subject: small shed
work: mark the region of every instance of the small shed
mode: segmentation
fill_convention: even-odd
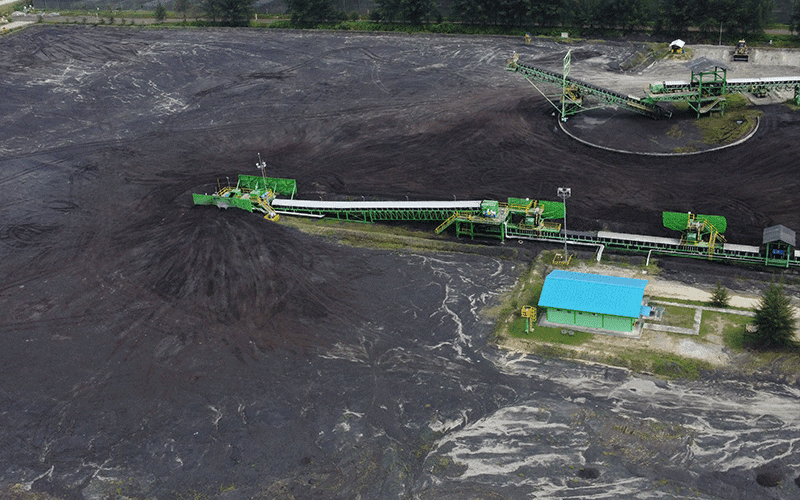
[[[644,312],[642,302],[647,281],[645,280],[559,270],[554,270],[546,278],[538,305],[546,310],[546,320],[551,323],[580,327],[596,328],[621,332],[632,332],[637,321]]]
[[[671,52],[676,54],[683,53],[684,53],[684,47],[685,43],[683,40],[677,39],[670,43],[670,48]]]
[[[788,267],[790,258],[796,246],[796,233],[792,230],[782,225],[776,225],[764,229],[762,243],[766,248],[766,264],[779,266]]]

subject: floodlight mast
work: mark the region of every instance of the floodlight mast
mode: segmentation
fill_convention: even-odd
[[[567,240],[566,217],[566,201],[571,195],[571,188],[567,187],[559,187],[557,191],[558,196],[563,200],[564,208],[564,222],[563,226],[564,230],[564,256],[565,262],[568,258],[567,247]]]
[[[265,172],[266,164],[261,158],[260,153],[258,153],[258,157],[259,161],[260,162],[256,163],[256,167],[261,170],[262,174],[262,178],[264,179],[265,183],[265,190],[266,188],[266,181]]]

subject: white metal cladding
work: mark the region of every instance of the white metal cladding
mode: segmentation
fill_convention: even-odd
[[[725,243],[724,242],[723,247],[724,251],[729,251],[748,254],[753,254],[758,255],[760,252],[760,248],[756,246],[744,245]]]
[[[279,198],[272,201],[271,205],[276,208],[303,208],[325,210],[404,210],[425,209],[464,210],[480,210],[482,200],[446,201],[325,201],[290,199]]]
[[[633,234],[602,231],[598,231],[597,235],[599,239],[608,240],[618,240],[624,242],[654,243],[663,245],[678,246],[680,245],[680,240],[678,239],[653,236]]]

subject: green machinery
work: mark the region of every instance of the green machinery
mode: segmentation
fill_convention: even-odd
[[[284,179],[243,175],[239,175],[237,185],[221,187],[218,182],[218,191],[211,195],[205,194],[193,194],[194,205],[212,205],[222,208],[236,207],[251,212],[255,210],[264,213],[266,218],[273,221],[278,220],[279,216],[271,205],[276,196],[280,195],[293,197],[296,192],[296,181],[292,179]]]
[[[729,88],[727,76],[727,67],[704,58],[701,58],[689,64],[691,71],[691,78],[689,82],[663,82],[650,85],[648,99],[654,101],[687,102],[696,113],[698,118],[704,113],[717,112],[724,116],[725,96],[730,93],[736,93],[733,89]]]
[[[514,55],[508,62],[506,69],[520,74],[525,78],[558,109],[563,122],[569,116],[595,108],[600,106],[587,107],[584,102],[584,96],[592,96],[606,105],[616,105],[653,118],[667,118],[671,116],[671,112],[663,108],[652,100],[642,99],[597,86],[568,76],[570,63],[569,52],[564,61],[564,72],[560,74],[556,72],[523,64],[518,61],[518,53]],[[559,104],[554,103],[544,92],[537,87],[535,82],[541,82],[560,86],[562,90]]]
[[[723,234],[727,228],[727,220],[724,216],[705,215],[689,213],[669,212],[664,211],[661,216],[665,228],[681,231],[681,245],[686,246],[707,248],[709,257],[713,257],[715,250],[722,247],[725,242]]]
[[[648,99],[660,101],[686,101],[698,116],[708,112],[718,111],[724,113],[725,95],[739,93],[751,93],[763,98],[768,92],[781,91],[793,91],[795,104],[800,105],[800,77],[769,77],[734,79],[727,78],[727,68],[720,63],[701,58],[689,65],[692,71],[690,81],[661,82],[650,85]]]
[[[265,218],[275,221],[282,214],[368,223],[382,221],[416,221],[437,223],[436,234],[441,233],[453,225],[457,236],[486,237],[505,241],[509,239],[564,243],[597,249],[598,260],[604,249],[629,252],[669,255],[785,267],[800,268],[800,251],[796,250],[796,234],[788,228],[776,226],[765,229],[762,247],[727,243],[724,234],[727,228],[726,217],[690,213],[662,212],[663,226],[681,233],[680,239],[603,231],[576,231],[566,234],[559,223],[565,216],[565,203],[524,198],[508,198],[507,202],[490,200],[414,201],[377,201],[357,200],[331,201],[295,199],[297,188],[295,180],[261,176],[240,175],[235,186],[218,184],[214,194],[193,194],[194,205],[212,205],[222,208],[234,207],[253,212],[263,213]]]
[[[483,237],[497,238],[504,240],[506,235],[526,235],[547,233],[558,234],[561,228],[561,224],[551,220],[563,218],[565,205],[561,202],[534,200],[527,198],[509,198],[507,203],[490,200],[481,201],[480,213],[455,212],[437,227],[435,231],[437,235],[455,223],[456,236]]]
[[[699,117],[704,114],[714,112],[724,113],[726,95],[734,93],[752,93],[761,97],[772,91],[794,91],[794,102],[800,106],[800,76],[790,77],[768,77],[737,79],[727,79],[727,68],[724,64],[704,58],[700,58],[686,65],[691,69],[691,77],[689,81],[662,82],[651,84],[647,96],[639,98],[599,87],[573,78],[569,74],[569,52],[564,60],[564,72],[560,73],[519,63],[517,53],[509,60],[506,69],[519,73],[525,78],[558,109],[563,122],[569,116],[595,108],[600,106],[587,106],[584,97],[592,96],[604,105],[615,105],[654,118],[669,118],[672,113],[658,104],[666,102],[687,102]],[[561,87],[560,101],[556,103],[537,86],[536,81]]]
[[[240,175],[236,186],[219,186],[214,194],[193,194],[194,205],[214,205],[221,208],[233,207],[263,213],[268,220],[277,220],[280,213],[312,217],[325,217],[355,222],[400,221],[428,221],[440,223],[435,231],[438,235],[451,226],[455,226],[456,236],[486,237],[504,240],[507,235],[528,237],[558,234],[561,228],[561,224],[551,221],[564,217],[564,204],[560,202],[543,201],[526,198],[509,198],[507,203],[490,200],[434,201],[425,202],[405,201],[322,201],[294,199],[296,188],[296,180]],[[289,199],[278,197],[289,195]]]

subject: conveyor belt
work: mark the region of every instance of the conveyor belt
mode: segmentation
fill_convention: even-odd
[[[444,221],[456,212],[479,213],[481,206],[482,200],[444,201],[325,201],[290,199],[276,199],[271,203],[275,209],[283,213],[291,213],[307,215],[333,217],[339,219],[364,222],[395,220]]]
[[[291,199],[275,199],[272,204],[283,209],[303,209],[327,211],[348,210],[417,210],[430,209],[454,211],[465,210],[478,210],[481,205],[481,200],[448,201],[326,201]]]
[[[796,92],[800,85],[800,76],[793,76],[791,77],[769,77],[747,78],[730,78],[726,80],[726,88],[728,93],[738,93],[751,92],[756,89],[763,89],[769,91],[786,91],[793,90]],[[690,92],[698,86],[698,82],[682,81],[664,81],[650,85],[650,92],[653,94],[670,94],[680,92]],[[709,85],[711,82],[704,82],[704,85]]]
[[[577,87],[585,95],[591,95],[610,104],[617,105],[636,112],[642,114],[656,118],[667,118],[671,115],[669,111],[652,102],[648,102],[639,98],[607,89],[563,75],[557,72],[513,62],[509,65],[509,69],[523,74],[526,78],[562,86],[567,84],[572,87]]]

